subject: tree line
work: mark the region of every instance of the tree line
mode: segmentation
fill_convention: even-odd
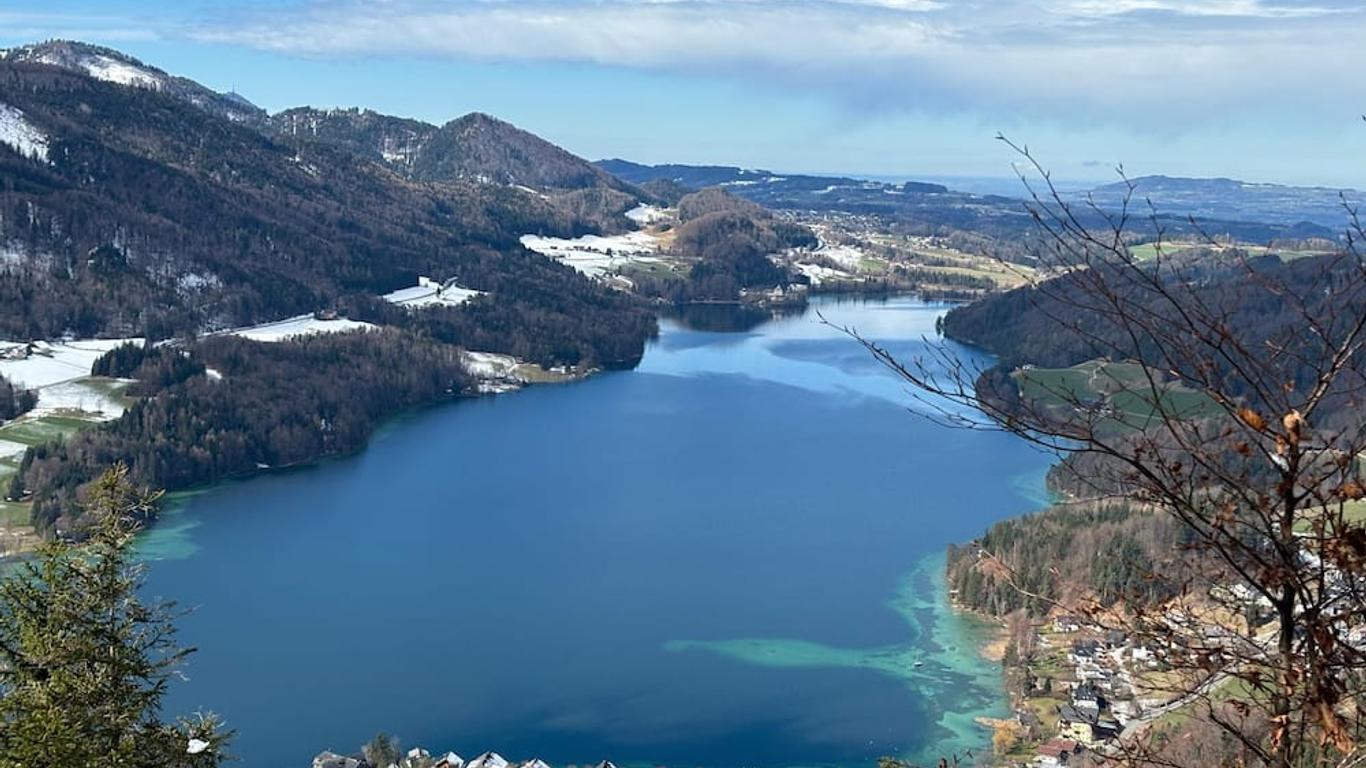
[[[37,395],[35,391],[17,386],[0,374],[0,422],[15,418],[30,410],[36,405]]]
[[[65,441],[31,448],[25,455],[20,472],[24,492],[33,499],[32,522],[44,534],[78,535],[88,521],[82,516],[88,487],[110,465],[126,463],[130,480],[138,484],[174,490],[190,488],[269,467],[285,467],[360,450],[379,425],[404,410],[469,393],[472,385],[457,348],[393,328],[380,331],[313,336],[282,343],[261,343],[230,336],[205,338],[188,348],[116,349],[96,364],[100,370],[142,376],[137,384],[145,396],[114,421],[77,433]]]

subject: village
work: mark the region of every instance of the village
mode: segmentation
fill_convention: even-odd
[[[375,766],[363,755],[348,756],[325,751],[316,756],[312,763],[312,768],[552,768],[540,758],[517,763],[511,762],[496,752],[485,752],[467,761],[454,752],[449,751],[436,757],[423,748],[416,747],[409,750],[401,757],[383,766]],[[617,768],[611,761],[602,761],[595,764],[570,765],[565,768]]]

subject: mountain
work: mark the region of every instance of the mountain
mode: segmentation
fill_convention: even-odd
[[[338,146],[383,164],[410,179],[427,182],[465,182],[511,186],[539,193],[596,231],[621,232],[634,227],[622,214],[642,202],[656,198],[557,146],[511,124],[482,113],[472,113],[439,127],[420,121],[384,115],[367,110],[324,110],[302,107],[267,117],[264,130],[295,139],[318,141]]]
[[[549,259],[526,251],[517,240],[528,233],[570,237],[593,229],[594,225],[540,192],[466,179],[429,182],[413,179],[346,146],[271,130],[268,123],[237,119],[184,95],[200,92],[175,78],[152,81],[119,75],[130,84],[88,74],[79,62],[100,68],[94,54],[151,77],[165,74],[120,56],[83,46],[52,49],[72,53],[59,64],[37,61],[39,46],[0,59],[0,338],[48,338],[64,334],[155,337],[242,325],[374,299],[374,295],[415,284],[418,275],[459,279],[462,286],[490,294],[443,317],[439,334],[446,341],[572,364],[585,360],[624,365],[637,358],[651,324],[634,302]]]
[[[295,108],[271,115],[235,93],[218,93],[191,80],[171,75],[115,50],[72,41],[53,41],[3,51],[3,60],[55,66],[115,84],[161,92],[218,116],[291,141],[315,141],[336,146],[387,166],[407,178],[427,182],[474,182],[517,186],[554,196],[557,203],[591,230],[624,231],[633,226],[621,215],[641,201],[655,198],[540,137],[483,113],[472,113],[441,126],[361,109]]]
[[[880,190],[889,189],[905,192],[932,193],[944,193],[949,191],[943,185],[917,182],[894,184],[840,177],[794,174],[779,174],[769,171],[726,166],[698,166],[674,164],[654,165],[643,165],[620,159],[598,161],[598,166],[622,179],[638,184],[659,180],[668,180],[687,187],[698,188],[711,186],[779,188],[787,192],[800,190],[815,191],[842,187]]]
[[[677,187],[721,186],[735,194],[770,208],[802,212],[872,216],[906,234],[944,236],[970,235],[1016,244],[1039,233],[1021,198],[953,190],[939,184],[915,182],[900,184],[850,178],[786,174],[724,166],[646,165],[616,159],[597,162],[598,166],[634,184],[646,185],[652,194],[668,200],[682,197]],[[1250,185],[1224,180],[1167,180],[1182,183],[1159,186],[1150,177],[1142,185],[1154,193],[1167,188],[1174,193],[1157,197],[1159,222],[1167,236],[1227,236],[1241,242],[1264,243],[1272,241],[1338,237],[1345,219],[1335,190]],[[1114,185],[1095,190],[1102,210],[1116,207],[1119,196]],[[1076,207],[1075,212],[1090,226],[1105,228],[1105,216]],[[1137,236],[1149,223],[1146,219],[1132,227]],[[1233,186],[1241,188],[1240,197],[1232,198]],[[1069,199],[1085,200],[1084,192]]]
[[[82,73],[103,81],[161,92],[192,104],[216,116],[251,125],[259,125],[266,119],[266,112],[238,94],[216,92],[194,81],[169,74],[116,50],[73,41],[57,40],[0,51],[0,60],[51,65]]]
[[[412,178],[425,181],[477,181],[527,187],[539,190],[577,190],[599,186],[638,196],[639,190],[588,162],[527,131],[483,113],[471,113],[439,127],[422,121],[385,115],[368,110],[350,109],[321,110],[302,106],[272,115],[265,121],[270,131],[296,138],[306,138],[342,146],[371,159],[391,165]]]
[[[1155,175],[1133,179],[1134,201],[1146,212],[1145,197],[1163,214],[1235,221],[1253,221],[1267,224],[1296,225],[1307,223],[1340,231],[1348,224],[1348,217],[1343,206],[1344,199],[1355,206],[1366,199],[1366,194],[1352,189],[1289,186],[1264,183],[1252,183],[1226,178],[1186,178]],[[1116,182],[1076,195],[1077,200],[1089,197],[1102,207],[1110,209],[1118,208],[1130,187],[1125,182]]]
[[[411,172],[416,158],[437,131],[437,127],[421,121],[384,115],[370,110],[348,109],[321,110],[309,107],[298,107],[269,116],[266,123],[271,131],[294,139],[319,141],[338,146],[375,161],[393,166],[406,174]]]

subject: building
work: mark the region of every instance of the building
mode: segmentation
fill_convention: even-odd
[[[1094,712],[1098,712],[1106,708],[1108,702],[1099,689],[1094,683],[1088,681],[1075,684],[1071,693],[1071,701],[1074,708]]]
[[[1062,738],[1054,738],[1045,743],[1038,748],[1034,762],[1038,765],[1048,768],[1066,765],[1071,758],[1081,754],[1085,748],[1076,741]]]
[[[1098,712],[1093,712],[1068,705],[1059,707],[1058,731],[1063,738],[1074,740],[1088,747],[1093,746],[1117,735],[1119,731],[1118,723],[1111,718]]]
[[[1053,623],[1053,628],[1055,632],[1062,633],[1071,633],[1081,630],[1081,622],[1078,617],[1071,615],[1061,615],[1054,618]]]
[[[1100,647],[1100,643],[1095,640],[1074,640],[1069,654],[1069,660],[1074,664],[1093,661],[1099,653]]]
[[[509,762],[500,755],[494,752],[486,752],[466,763],[465,768],[509,768]]]
[[[433,768],[464,768],[465,762],[458,754],[450,751],[443,755],[434,763]]]
[[[328,751],[324,751],[314,758],[312,764],[313,768],[362,768],[363,763],[360,759],[344,756]]]

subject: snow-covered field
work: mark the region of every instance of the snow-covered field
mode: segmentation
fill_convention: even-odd
[[[493,353],[464,351],[463,362],[468,372],[479,380],[478,391],[485,394],[506,392],[518,389],[526,383],[525,378],[517,371],[522,362],[512,356]]]
[[[338,333],[362,330],[368,330],[376,328],[373,324],[345,319],[321,320],[310,314],[270,323],[223,332],[229,335],[235,335],[255,341],[273,343],[301,336],[324,333]]]
[[[48,158],[49,139],[43,132],[29,122],[21,110],[9,105],[0,103],[0,142],[9,146],[22,156],[39,159],[46,162]]]
[[[483,294],[483,292],[452,285],[442,288],[432,285],[421,285],[403,289],[386,294],[382,298],[391,303],[416,308],[440,305],[458,306],[475,297]]]
[[[126,407],[121,399],[111,393],[108,387],[101,382],[79,380],[56,384],[42,388],[38,392],[39,397],[36,408],[27,415],[36,418],[51,415],[62,415],[77,412],[99,420],[112,420],[122,415]]]
[[[12,382],[25,388],[38,389],[89,376],[95,360],[110,350],[127,343],[141,344],[143,340],[139,338],[125,339],[79,340],[65,342],[35,342],[27,358],[18,360],[0,359],[0,373]],[[25,344],[0,341],[0,356],[15,348],[22,348]]]
[[[634,262],[655,262],[659,244],[658,238],[646,232],[633,232],[625,234],[605,237],[593,235],[572,239],[553,238],[530,235],[522,236],[521,243],[528,249],[564,262],[585,275],[600,278],[610,272]]]
[[[848,278],[850,275],[842,271],[820,265],[799,263],[794,265],[802,274],[810,278],[813,285],[819,285],[825,280],[835,278]]]
[[[23,444],[4,440],[0,440],[0,460],[9,459],[20,459],[25,452],[28,446]]]
[[[851,271],[856,271],[864,257],[864,253],[855,247],[844,245],[826,245],[819,249],[815,253],[831,260]]]
[[[463,361],[467,370],[473,375],[480,378],[509,378],[515,376],[516,369],[521,363],[514,357],[497,353],[464,351],[463,356]]]
[[[648,225],[671,218],[669,213],[665,209],[655,206],[642,204],[626,212],[625,216],[640,225]]]

